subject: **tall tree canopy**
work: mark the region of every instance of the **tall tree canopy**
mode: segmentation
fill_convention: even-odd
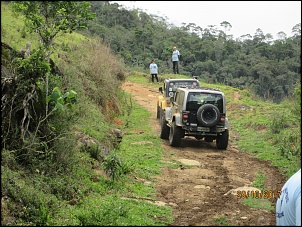
[[[29,31],[38,33],[44,46],[48,48],[51,46],[56,35],[61,31],[70,33],[76,30],[87,28],[87,21],[95,19],[95,14],[89,11],[90,7],[90,3],[83,1],[21,1],[19,2],[14,2],[14,9],[16,13],[20,13],[24,15],[26,20],[26,24]]]

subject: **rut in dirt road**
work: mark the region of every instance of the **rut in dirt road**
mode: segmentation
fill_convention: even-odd
[[[174,222],[170,225],[177,226],[201,226],[234,225],[238,226],[255,225],[259,226],[270,225],[275,225],[275,216],[274,207],[270,211],[260,208],[252,208],[243,204],[243,198],[237,198],[237,190],[254,190],[251,186],[260,170],[268,177],[263,186],[269,189],[274,190],[281,189],[284,182],[284,178],[279,172],[277,168],[270,166],[268,162],[261,161],[249,154],[241,152],[232,144],[235,138],[230,129],[230,140],[227,150],[217,150],[214,142],[199,141],[192,137],[182,139],[181,147],[176,148],[169,146],[168,141],[163,140],[162,146],[165,152],[163,162],[176,164],[178,168],[164,167],[160,176],[154,176],[154,183],[160,203],[173,208],[173,214]],[[150,124],[154,133],[159,134],[160,130],[160,126],[156,116],[157,97],[159,94],[157,89],[130,82],[124,82],[123,89],[127,92],[132,94],[134,99],[147,110],[151,112]],[[275,198],[270,199],[272,206],[275,206]],[[228,110],[229,114],[233,110]]]
[[[164,198],[166,203],[172,202],[175,206],[174,218],[175,222],[171,225],[203,225],[205,220],[212,217],[213,214],[217,214],[221,212],[221,206],[213,207],[213,204],[219,204],[225,206],[232,196],[230,195],[221,196],[233,188],[228,186],[231,181],[228,177],[228,170],[223,167],[222,160],[226,157],[221,154],[203,153],[203,155],[208,160],[201,159],[192,155],[191,157],[187,151],[186,155],[180,155],[184,158],[177,160],[181,161],[186,160],[192,160],[199,162],[199,165],[193,165],[189,167],[184,167],[182,166],[178,169],[170,169],[164,172],[164,178],[170,178],[173,182],[169,181],[165,183],[168,185],[166,186],[162,183],[156,184],[162,197]],[[171,191],[165,190],[167,186]]]

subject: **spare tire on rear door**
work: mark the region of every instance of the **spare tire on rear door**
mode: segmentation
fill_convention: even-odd
[[[217,124],[220,119],[220,112],[218,108],[214,105],[210,104],[205,104],[201,106],[200,106],[198,110],[197,111],[197,119],[199,123],[206,127],[211,127]]]

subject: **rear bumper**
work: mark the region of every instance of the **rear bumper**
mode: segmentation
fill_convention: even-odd
[[[216,136],[220,133],[224,132],[227,129],[223,126],[208,127],[190,126],[182,126],[183,130],[185,130],[185,134],[189,136],[192,135],[192,136],[196,135],[207,136]]]

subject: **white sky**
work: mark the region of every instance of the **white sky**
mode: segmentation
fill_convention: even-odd
[[[253,36],[258,28],[262,30],[264,34],[270,33],[276,40],[277,36],[277,33],[282,31],[286,33],[287,37],[293,36],[292,29],[296,24],[301,23],[301,1],[113,1],[130,9],[134,7],[140,9],[149,14],[154,14],[164,18],[178,27],[182,26],[182,23],[194,23],[202,28],[208,28],[208,25],[216,25],[219,30],[225,30],[220,25],[221,22],[226,21],[230,23],[232,27],[227,33],[227,35],[233,35],[235,39],[243,35],[249,34]]]

